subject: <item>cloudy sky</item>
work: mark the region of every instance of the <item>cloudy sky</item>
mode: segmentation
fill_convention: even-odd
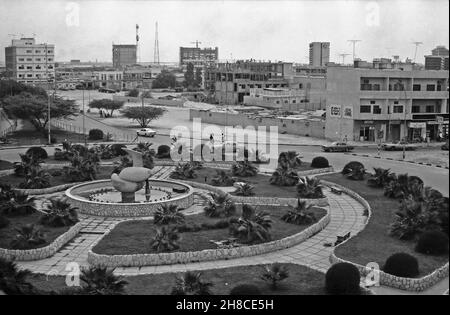
[[[160,61],[178,61],[179,46],[186,46],[196,40],[202,41],[201,46],[219,46],[219,59],[248,59],[281,60],[305,63],[308,57],[308,43],[312,41],[331,41],[331,61],[340,61],[339,53],[352,53],[352,47],[347,39],[361,39],[356,48],[357,57],[368,59],[398,55],[403,59],[414,55],[413,41],[420,41],[424,43],[418,50],[417,62],[423,62],[423,55],[428,53],[437,45],[449,45],[449,0],[349,1],[269,1],[245,0],[241,1],[221,0],[198,1],[114,0],[105,1],[95,0],[69,1],[63,0],[0,0],[0,63],[4,62],[4,47],[10,44],[12,36],[36,36],[38,42],[56,43],[56,60],[63,61],[73,59],[111,61],[111,43],[133,44],[135,40],[135,24],[140,25],[141,61],[152,61],[155,36],[155,21],[159,24]]]

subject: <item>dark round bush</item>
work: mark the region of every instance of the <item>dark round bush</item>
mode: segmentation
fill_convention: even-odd
[[[440,231],[434,230],[436,231],[427,231],[422,234],[419,238],[415,249],[417,252],[429,255],[440,255],[448,253],[449,249],[449,240],[448,236],[444,233]]]
[[[89,132],[89,137],[88,135],[89,140],[103,140],[104,136],[104,134],[102,130],[98,129],[91,129]]]
[[[383,269],[383,271],[387,273],[398,277],[402,277],[413,278],[419,276],[419,267],[418,260],[414,257],[408,254],[404,253],[397,253],[392,255],[387,259]]]
[[[364,169],[364,165],[361,163],[357,161],[352,161],[348,163],[343,167],[342,174],[345,175],[351,172],[350,171],[350,170],[355,169]]]
[[[27,155],[32,155],[37,158],[40,159],[47,159],[48,157],[48,155],[45,149],[41,147],[30,147],[26,152]]]
[[[123,144],[112,144],[110,148],[111,148],[111,151],[114,156],[123,156],[127,155],[126,151],[123,149],[127,147]]]
[[[160,145],[157,150],[157,157],[160,158],[170,158],[170,147],[167,145]]]
[[[348,263],[337,263],[330,267],[326,274],[325,279],[325,284],[326,290],[328,294],[339,295],[357,295],[361,293],[360,288],[360,273],[356,266],[352,264]]]
[[[10,222],[9,221],[3,214],[0,214],[0,229],[4,228],[9,225]]]
[[[252,295],[260,295],[262,294],[260,290],[256,285],[250,284],[240,284],[231,289],[230,294],[231,295],[235,296]]]
[[[314,158],[313,159],[311,163],[311,167],[316,168],[325,168],[329,167],[329,162],[325,157],[319,156]]]

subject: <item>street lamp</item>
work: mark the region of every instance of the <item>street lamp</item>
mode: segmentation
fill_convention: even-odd
[[[404,109],[403,111],[404,115],[404,129],[405,129],[404,133],[403,146],[402,144],[403,150],[403,160],[405,160],[406,156],[406,147],[407,131],[407,113],[406,115],[407,107],[407,99],[406,86],[404,85],[403,84],[401,80],[398,80],[399,88],[403,88],[405,98]]]

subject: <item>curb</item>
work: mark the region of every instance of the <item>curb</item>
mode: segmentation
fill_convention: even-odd
[[[392,161],[401,162],[407,163],[420,165],[425,166],[433,167],[445,169],[449,169],[449,166],[422,162],[417,162],[409,160],[397,159],[387,157],[385,158],[378,156],[372,156],[365,154],[348,153],[344,153],[344,154],[349,155],[363,157],[379,159]]]

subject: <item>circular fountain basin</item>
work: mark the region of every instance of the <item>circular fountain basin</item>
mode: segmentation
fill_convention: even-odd
[[[141,189],[135,193],[135,203],[121,203],[121,193],[114,189],[110,180],[107,180],[98,180],[80,184],[72,187],[66,191],[66,195],[73,206],[78,207],[78,213],[96,216],[111,217],[143,217],[152,216],[157,209],[162,205],[176,205],[181,209],[189,208],[194,202],[193,188],[188,185],[174,181],[150,179],[149,182],[151,188],[149,197],[145,195],[145,189]]]

